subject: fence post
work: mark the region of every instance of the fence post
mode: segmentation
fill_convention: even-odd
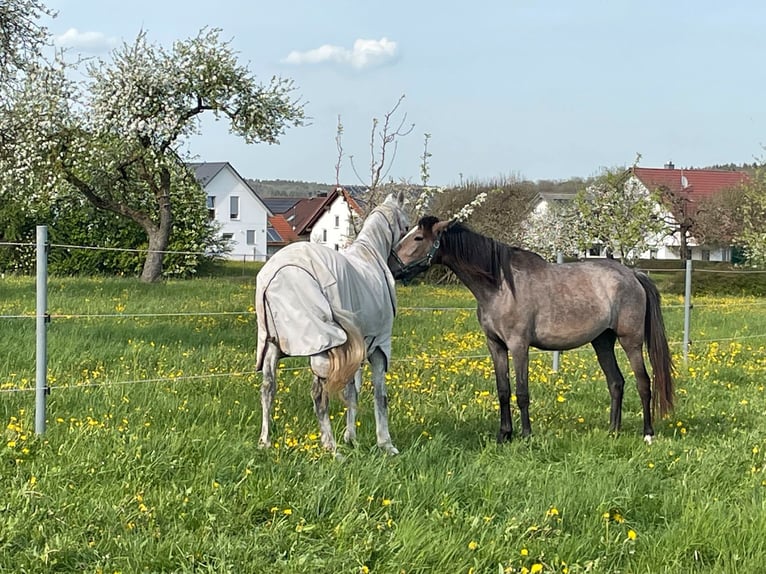
[[[46,395],[49,390],[47,384],[47,325],[48,321],[47,306],[47,226],[36,226],[36,387],[35,430],[36,434],[44,434],[46,425]]]
[[[560,359],[561,351],[553,351],[553,364],[552,368],[553,372],[558,372],[559,368]],[[560,250],[557,254],[556,259],[557,264],[563,263],[563,254]]]
[[[692,305],[691,300],[692,261],[690,258],[686,262],[685,286],[684,307],[684,322],[683,345],[683,356],[684,366],[688,365],[688,357],[690,342],[690,321]]]

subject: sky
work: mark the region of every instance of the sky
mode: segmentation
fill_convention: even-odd
[[[670,160],[679,168],[763,160],[766,141],[766,33],[766,3],[759,0],[502,0],[442,1],[420,0],[259,0],[175,1],[49,0],[45,4],[59,13],[55,19],[45,22],[58,45],[87,56],[109,59],[111,51],[145,31],[149,42],[169,48],[173,41],[194,38],[203,27],[218,28],[256,77],[267,84],[273,76],[292,79],[306,110],[307,126],[288,128],[278,145],[248,144],[228,132],[226,124],[205,118],[201,134],[188,141],[184,149],[197,161],[228,161],[245,178],[296,180],[335,184],[338,159],[336,139],[339,117],[343,127],[340,184],[369,184],[371,128],[404,97],[393,120],[415,128],[400,141],[386,178],[419,183],[426,133],[428,137],[430,185],[444,185],[511,177],[558,180],[596,175],[606,168],[632,165],[639,154],[641,167],[661,167]]]

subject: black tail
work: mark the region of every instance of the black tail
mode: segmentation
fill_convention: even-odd
[[[674,397],[673,376],[675,371],[666,336],[665,327],[660,305],[660,293],[651,279],[644,273],[636,272],[636,276],[644,289],[647,301],[645,320],[645,340],[653,372],[653,387],[652,391],[653,403],[653,410],[663,416],[671,412],[674,406]]]

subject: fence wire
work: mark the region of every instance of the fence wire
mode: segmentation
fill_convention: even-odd
[[[117,381],[92,382],[68,385],[53,385],[47,388],[53,391],[93,388],[127,386],[141,384],[180,383],[210,379],[253,376],[257,371],[234,371],[227,373],[215,373]],[[255,312],[251,310],[241,311],[146,313],[105,313],[101,314],[65,313],[50,314],[50,319],[85,319],[89,320],[123,318],[159,318],[217,316],[254,316]],[[127,248],[92,246],[50,243],[48,247],[72,250],[91,250],[139,253],[155,253],[185,255],[210,255],[209,253],[196,251],[150,250],[146,248]],[[434,363],[448,361],[482,359],[490,359],[489,353],[446,357],[442,355],[392,358],[391,363],[413,363],[426,360]],[[397,312],[436,312],[475,311],[476,305],[470,306],[399,307]],[[694,303],[693,308],[750,307],[761,308],[766,306],[766,301],[753,302],[744,301],[732,303]],[[766,333],[709,339],[696,339],[694,345],[757,339],[766,339]],[[766,270],[717,270],[715,269],[693,269],[693,273],[750,274],[765,274]],[[0,319],[37,319],[36,313],[0,315]],[[25,388],[0,388],[0,394],[32,392],[36,391],[35,387]],[[22,242],[0,242],[0,246],[21,247],[35,247],[36,243]],[[685,269],[640,269],[644,272],[655,273],[683,273]],[[278,370],[303,371],[311,368],[307,366],[281,366]],[[563,352],[568,353],[593,352],[589,347],[581,347]],[[675,309],[684,308],[683,304],[662,305],[662,309]],[[551,352],[530,349],[529,355],[546,355]],[[683,345],[682,341],[669,341],[669,346]]]
[[[52,385],[47,388],[51,391],[58,390],[68,390],[88,388],[103,388],[143,384],[178,383],[208,379],[232,378],[258,375],[256,370],[250,371],[236,371],[225,373],[213,373],[127,380],[80,383],[68,385]],[[401,357],[392,357],[391,363],[412,363],[428,361],[435,363],[463,360],[482,360],[491,358],[488,352],[479,354],[451,356],[437,355]],[[694,340],[693,345],[707,344],[757,339],[766,339],[766,333],[760,334]],[[15,387],[11,388],[0,389],[0,394],[35,392],[35,387]],[[278,366],[277,371],[303,371],[310,370],[310,366],[284,366]],[[593,352],[591,348],[584,346],[561,352],[567,354],[589,352]],[[530,348],[528,356],[547,355],[551,352]],[[683,341],[668,341],[670,347],[682,345]]]

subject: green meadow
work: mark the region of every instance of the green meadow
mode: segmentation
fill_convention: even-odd
[[[0,278],[0,568],[1,572],[390,573],[705,573],[764,572],[766,561],[766,300],[754,297],[695,297],[689,364],[682,359],[683,307],[677,294],[664,297],[664,314],[677,368],[677,407],[672,416],[655,422],[657,437],[651,446],[642,441],[639,400],[623,353],[617,353],[627,380],[622,433],[607,433],[609,400],[605,382],[590,348],[564,353],[558,373],[552,371],[551,353],[532,352],[530,370],[532,438],[498,446],[493,440],[499,423],[492,368],[475,315],[473,297],[462,287],[398,286],[399,310],[394,329],[394,357],[388,377],[391,433],[401,455],[387,458],[376,449],[370,379],[361,393],[357,449],[341,446],[342,462],[322,451],[309,394],[310,376],[305,359],[286,359],[281,362],[271,450],[257,449],[260,420],[260,375],[253,372],[255,335],[252,275],[222,277],[144,285],[130,279],[51,279],[49,287],[49,394],[45,435],[34,435],[35,301],[34,278]],[[342,440],[344,404],[332,403],[336,438]]]

